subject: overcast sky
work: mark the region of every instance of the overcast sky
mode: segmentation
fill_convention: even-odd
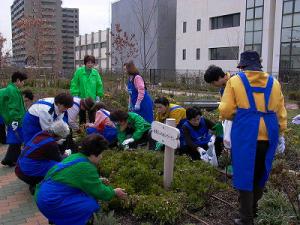
[[[97,31],[99,30],[105,29],[110,26],[110,5],[113,0],[62,0],[63,4],[61,5],[64,7],[75,8],[79,8],[79,30],[80,34],[89,33],[93,31]],[[0,13],[0,31],[4,37],[8,40],[6,44],[5,49],[11,49],[11,24],[10,7],[14,0],[1,0]]]

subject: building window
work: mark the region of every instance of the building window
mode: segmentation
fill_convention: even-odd
[[[197,48],[196,51],[196,60],[200,60],[200,48]]]
[[[235,27],[240,26],[240,13],[237,13],[235,14],[226,15],[222,16],[214,17],[210,18],[211,28],[212,30],[217,29],[227,28],[231,27]]]
[[[100,48],[106,48],[107,44],[107,42],[101,42],[100,44]]]
[[[263,16],[264,0],[247,0],[246,16],[245,27],[245,41],[244,50],[253,50],[257,51],[261,56],[262,43],[263,29]]]
[[[300,0],[284,0],[283,4],[282,17],[281,39],[280,58],[280,71],[297,71],[299,74],[300,68]],[[285,79],[282,76],[281,79]],[[283,74],[285,73],[280,73]]]
[[[201,19],[198,19],[197,22],[197,31],[201,31]]]
[[[234,46],[232,47],[228,47],[214,48],[210,48],[210,60],[238,60],[239,51],[239,47],[238,46]]]
[[[183,22],[183,33],[186,33],[187,26],[187,22]]]
[[[182,54],[182,59],[185,60],[186,60],[186,49],[183,49]]]

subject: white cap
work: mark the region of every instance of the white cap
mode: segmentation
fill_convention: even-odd
[[[70,130],[68,124],[66,123],[62,120],[57,120],[53,122],[50,127],[49,130],[53,132],[53,133],[61,138],[65,138],[70,134]]]

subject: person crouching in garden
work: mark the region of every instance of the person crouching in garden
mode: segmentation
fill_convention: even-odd
[[[11,167],[15,165],[20,154],[21,150],[21,146],[23,142],[22,127],[22,121],[25,114],[26,110],[22,95],[20,88],[24,86],[24,82],[27,78],[27,74],[19,72],[14,72],[11,78],[11,83],[9,83],[1,95],[3,96],[0,98],[1,116],[3,117],[5,124],[7,128],[7,133],[6,142],[9,146],[5,156],[1,162],[2,165],[6,165]]]
[[[149,142],[149,148],[151,151],[154,147],[154,142],[151,137],[150,128],[151,130],[151,125],[146,121],[139,115],[135,113],[131,112],[127,112],[120,110],[115,110],[110,115],[110,119],[116,124],[118,133],[117,135],[118,139],[118,144],[125,149],[134,149],[140,146],[145,146]]]
[[[203,117],[200,110],[195,107],[186,109],[186,117],[187,121],[183,124],[182,128],[183,142],[181,143],[180,154],[184,153],[190,156],[194,160],[200,160],[200,154],[201,150],[208,150],[208,143],[210,142],[215,125],[213,122]],[[223,138],[216,138],[215,142],[215,146],[216,156],[219,157],[222,151],[222,146]]]
[[[73,106],[73,97],[69,94],[65,93],[61,93],[54,98],[46,98],[40,99],[31,106],[26,113],[23,120],[23,131],[22,129],[25,144],[37,133],[43,130],[47,130],[55,120],[63,119],[66,123],[68,120],[68,116],[66,111]]]
[[[257,204],[262,195],[271,170],[276,148],[278,148],[279,153],[284,147],[284,138],[281,136],[287,127],[287,113],[284,104],[284,97],[281,90],[280,84],[277,80],[267,73],[263,72],[259,54],[254,51],[246,51],[241,53],[240,62],[237,67],[243,71],[228,80],[225,89],[219,108],[220,116],[224,119],[232,120],[231,139],[231,151],[233,166],[233,185],[239,192],[240,214],[240,218],[234,220],[234,225],[254,225],[253,221],[257,211]]]
[[[109,111],[105,109],[105,105],[104,104],[99,102],[93,107],[96,112],[95,122],[93,123],[87,123],[86,126],[86,132],[87,134],[98,133],[102,135],[109,143],[109,146],[112,147],[116,144],[117,144],[117,130],[114,124],[110,119],[109,116],[110,116],[110,112]]]
[[[42,181],[44,177],[50,168],[62,160],[62,157],[57,141],[62,138],[66,138],[69,134],[70,131],[68,126],[63,120],[58,120],[53,122],[48,130],[41,131],[36,134],[24,147],[19,158],[15,169],[15,173],[19,179],[30,185],[29,190],[33,194],[35,185]]]
[[[138,114],[144,118],[147,122],[151,124],[153,121],[153,102],[151,97],[148,93],[145,84],[144,80],[140,74],[136,67],[132,61],[129,62],[125,64],[125,69],[129,76],[128,79],[127,89],[129,93],[129,101],[128,105],[129,111],[132,111]]]
[[[51,168],[42,182],[37,187],[35,194],[35,200],[39,209],[46,218],[51,222],[57,225],[82,225],[89,224],[88,222],[93,215],[93,213],[98,211],[100,207],[97,200],[109,201],[114,197],[125,198],[126,194],[123,189],[119,188],[112,189],[113,187],[105,185],[99,177],[99,174],[97,168],[102,157],[101,153],[107,148],[107,142],[100,134],[91,134],[84,138],[80,146],[79,153],[73,154]]]

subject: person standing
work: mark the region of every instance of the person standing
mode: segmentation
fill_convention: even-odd
[[[70,91],[72,96],[81,98],[82,99],[90,97],[97,102],[102,98],[103,98],[104,94],[102,79],[98,71],[93,68],[95,63],[95,56],[86,55],[84,58],[84,66],[77,69],[71,81],[70,87]],[[86,124],[86,111],[81,109],[79,114],[80,120],[80,124]],[[89,118],[89,122],[93,123],[95,119],[95,111],[89,111],[88,114]]]
[[[128,78],[127,89],[129,93],[129,101],[128,106],[129,110],[134,112],[138,114],[144,118],[147,122],[151,124],[153,121],[153,102],[151,97],[148,93],[145,84],[144,80],[140,74],[136,67],[132,61],[129,62],[125,64],[126,71],[129,76]]]
[[[9,146],[5,156],[1,162],[1,164],[6,165],[11,167],[15,165],[20,154],[21,150],[21,146],[23,141],[22,128],[22,120],[24,116],[26,111],[22,95],[20,88],[24,86],[24,82],[27,78],[27,74],[19,72],[14,72],[11,78],[11,83],[8,84],[4,91],[2,95],[1,108],[2,108],[1,113],[5,123],[7,127],[7,135],[6,142]]]
[[[240,218],[234,220],[234,224],[239,225],[252,225],[257,211],[257,202],[262,197],[264,188],[271,170],[274,157],[277,147],[279,152],[284,148],[284,142],[283,133],[287,127],[287,113],[284,104],[284,99],[279,82],[269,74],[262,71],[262,67],[258,53],[254,51],[244,51],[241,55],[238,67],[242,72],[228,80],[226,86],[219,108],[220,116],[224,119],[233,120],[231,135],[231,143],[232,147],[231,151],[233,166],[233,185],[239,192],[239,198],[240,208],[239,212]]]

